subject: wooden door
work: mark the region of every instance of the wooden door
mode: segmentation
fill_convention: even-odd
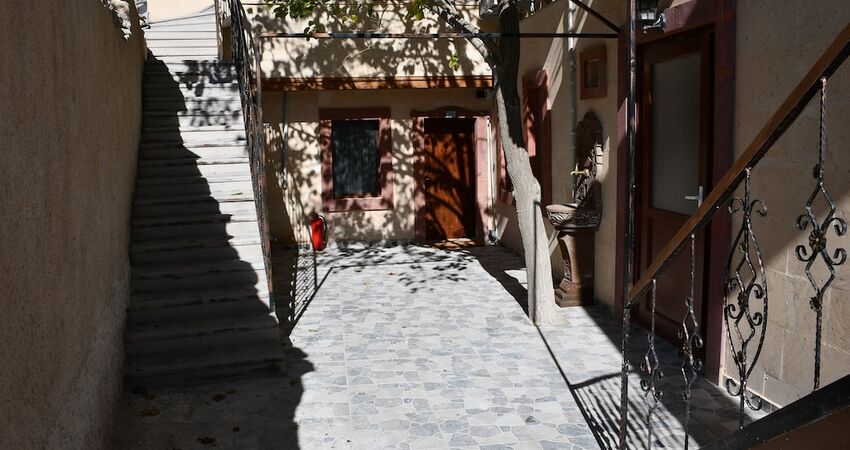
[[[427,240],[440,240],[456,238],[475,238],[475,171],[474,148],[475,119],[435,119],[425,119],[424,128],[425,149],[419,182],[423,189],[425,197],[425,227]]]
[[[638,222],[637,263],[638,275],[649,266],[657,255],[696,209],[709,188],[712,114],[711,99],[712,86],[710,44],[709,35],[699,36],[651,44],[641,49],[639,138],[638,143]],[[657,279],[656,312],[656,329],[659,335],[673,342],[679,342],[678,334],[685,317],[691,277],[690,250],[689,245]],[[706,329],[703,319],[703,296],[704,236],[699,234],[695,246],[694,310],[702,330]],[[639,322],[648,326],[651,314],[649,298],[645,298],[637,312]]]

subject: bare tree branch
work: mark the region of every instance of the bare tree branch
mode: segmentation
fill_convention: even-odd
[[[428,9],[435,13],[457,32],[462,33],[476,34],[480,32],[480,29],[465,19],[461,13],[457,9],[452,1],[448,0],[428,0]],[[479,52],[486,61],[492,66],[497,66],[501,58],[497,43],[491,38],[476,37],[466,38]]]

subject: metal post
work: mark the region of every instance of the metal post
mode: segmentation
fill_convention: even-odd
[[[631,302],[628,294],[632,283],[634,270],[633,263],[635,231],[635,173],[636,101],[636,15],[637,9],[636,0],[629,0],[628,18],[629,22],[628,50],[629,54],[629,89],[627,105],[628,151],[626,162],[628,197],[626,211],[626,230],[624,256],[623,297],[623,312],[621,386],[620,433],[620,448],[625,449],[627,444],[628,390],[629,362],[629,337]]]

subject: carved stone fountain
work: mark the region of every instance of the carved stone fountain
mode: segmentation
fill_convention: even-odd
[[[557,304],[562,307],[591,305],[594,299],[593,282],[594,271],[595,233],[599,227],[602,210],[601,197],[596,179],[597,169],[596,159],[602,148],[602,129],[601,124],[593,112],[588,112],[577,127],[576,146],[576,169],[571,173],[574,177],[574,203],[548,205],[546,209],[548,219],[557,231],[559,246],[564,263],[564,278],[555,292]]]

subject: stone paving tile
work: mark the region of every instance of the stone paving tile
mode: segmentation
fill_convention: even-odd
[[[332,248],[317,256],[320,289],[298,289],[313,299],[299,301],[303,312],[290,337],[294,347],[279,373],[258,374],[250,378],[224,379],[192,387],[161,388],[148,398],[128,392],[120,448],[210,448],[198,439],[214,438],[215,448],[384,449],[450,448],[465,449],[576,449],[615,448],[619,417],[620,361],[618,322],[599,309],[565,308],[566,325],[535,328],[519,306],[524,283],[521,259],[503,249],[492,247],[445,251],[419,246],[391,247]],[[691,441],[695,448],[729,431],[730,398],[701,380],[694,389]],[[680,448],[684,439],[681,402],[664,400],[652,418],[655,447]],[[644,449],[647,440],[646,409],[636,372],[630,378],[629,445]],[[677,358],[672,348],[661,348],[659,354],[668,367],[667,399],[678,399]],[[312,284],[311,268],[302,268],[303,279]],[[140,413],[147,408],[157,408],[155,417]],[[556,358],[550,354],[541,336],[545,338]],[[312,263],[311,256],[298,259]]]

